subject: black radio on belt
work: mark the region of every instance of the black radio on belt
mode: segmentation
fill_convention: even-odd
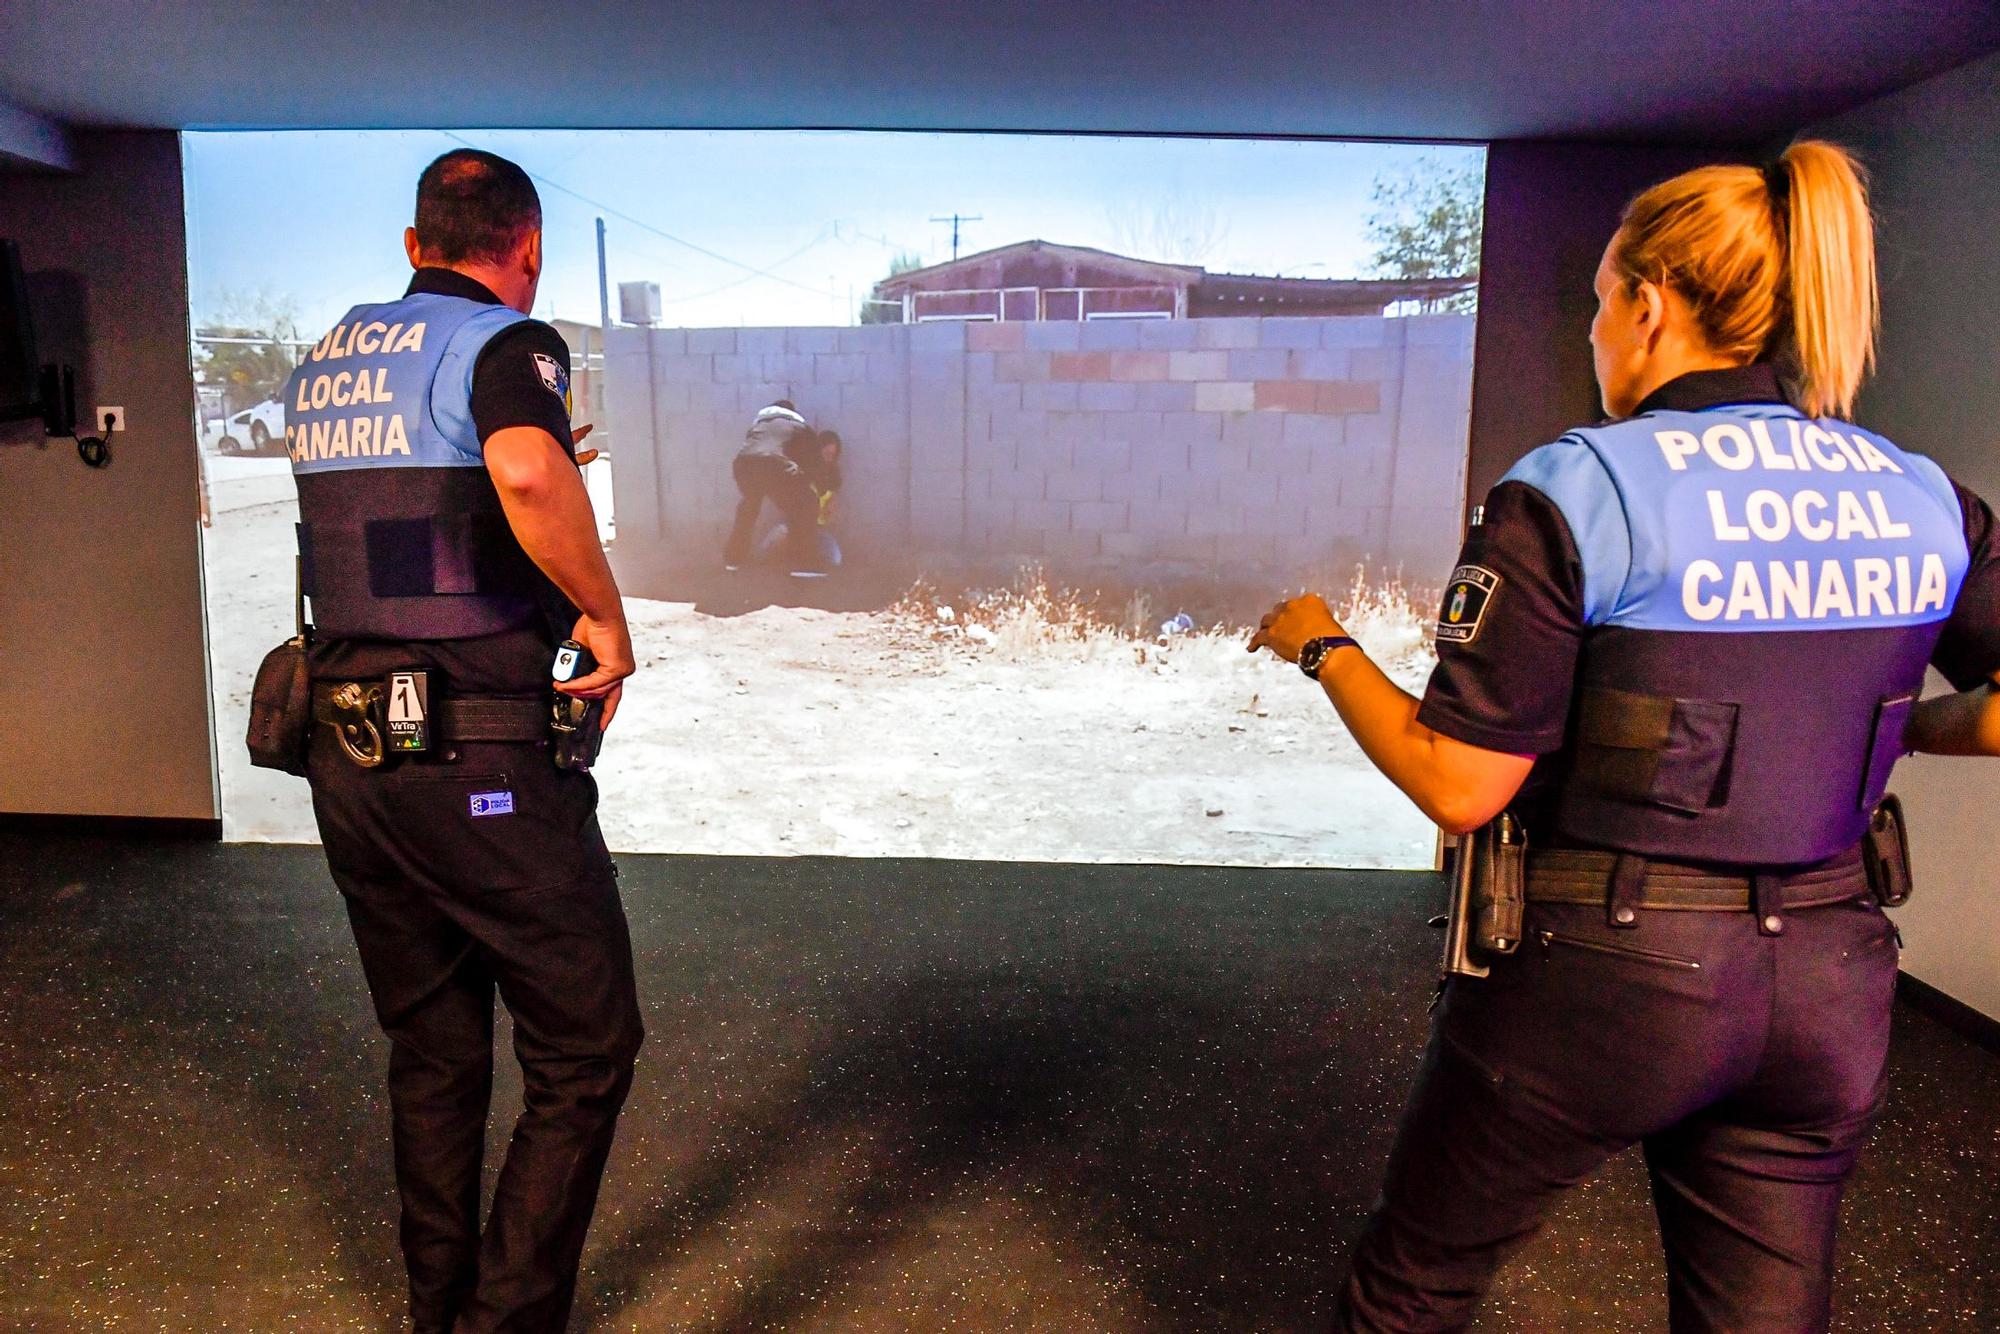
[[[558,691],[555,695],[551,715],[552,757],[558,769],[586,771],[593,765],[601,747],[603,700],[577,698]],[[597,669],[597,664],[588,647],[575,640],[565,640],[558,646],[552,668],[552,680],[559,684],[582,679]]]

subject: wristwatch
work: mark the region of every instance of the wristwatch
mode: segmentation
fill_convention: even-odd
[[[1317,637],[1307,640],[1302,647],[1297,662],[1302,672],[1309,678],[1317,681],[1324,662],[1331,653],[1340,648],[1350,646],[1360,647],[1354,638],[1344,635]]]

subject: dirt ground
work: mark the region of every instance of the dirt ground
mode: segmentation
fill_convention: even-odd
[[[738,615],[708,615],[693,603],[632,599],[628,606],[639,664],[599,765],[603,826],[613,849],[626,851],[1364,867],[1430,866],[1435,830],[1363,757],[1320,695],[1284,663],[1245,653],[1234,630],[1134,641],[1109,632],[1066,638],[1022,610],[983,626],[946,600],[926,597],[894,611],[829,611],[776,604]],[[207,459],[214,524],[205,534],[209,626],[227,837],[302,843],[316,838],[304,781],[249,766],[241,742],[251,678],[262,653],[290,632],[294,504],[284,459]],[[1359,617],[1352,629],[1407,687],[1418,689],[1431,663],[1408,616]]]

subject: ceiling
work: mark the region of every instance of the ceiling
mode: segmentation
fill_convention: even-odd
[[[1180,132],[1470,139],[1553,138],[1747,143],[1789,130],[2000,48],[2000,5],[1991,0],[1521,0],[1360,0],[1351,4],[1264,0],[985,0],[830,0],[824,3],[649,4],[626,0],[557,4],[544,0],[347,0],[343,3],[134,0],[5,0],[0,5],[0,99],[70,124],[169,127],[848,127]]]

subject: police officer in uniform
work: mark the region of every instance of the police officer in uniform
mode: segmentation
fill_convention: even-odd
[[[1927,460],[1845,420],[1872,355],[1875,297],[1872,229],[1858,169],[1837,146],[1801,141],[1770,168],[1707,167],[1653,187],[1631,202],[1598,270],[1591,347],[1609,423],[1576,430],[1525,457],[1489,494],[1448,586],[1437,630],[1438,666],[1420,703],[1382,676],[1315,596],[1279,604],[1253,639],[1314,675],[1370,759],[1448,833],[1468,833],[1508,808],[1527,831],[1525,934],[1514,953],[1491,956],[1488,977],[1451,977],[1388,1166],[1386,1183],[1338,1299],[1341,1330],[1460,1330],[1506,1256],[1533,1234],[1558,1195],[1626,1146],[1643,1145],[1665,1246],[1674,1330],[1825,1330],[1839,1197],[1882,1100],[1897,943],[1872,891],[1864,849],[1894,761],[1907,750],[2000,754],[2000,542],[1989,507]],[[1928,663],[1962,693],[1917,702]]]
[[[344,898],[377,1014],[391,1045],[389,1077],[403,1247],[417,1331],[559,1331],[567,1322],[583,1240],[642,1036],[628,934],[588,772],[556,768],[550,742],[552,660],[559,641],[574,636],[599,665],[558,688],[613,712],[634,662],[620,599],[597,536],[569,423],[568,350],[555,330],[529,318],[541,269],[540,204],[521,168],[485,152],[455,150],[424,171],[406,247],[416,274],[402,299],[354,308],[305,357],[286,390],[288,444],[299,493],[303,582],[316,626],[309,653],[315,719],[307,773],[329,866]],[[483,1228],[479,1213],[496,991],[512,1017],[526,1097]]]

